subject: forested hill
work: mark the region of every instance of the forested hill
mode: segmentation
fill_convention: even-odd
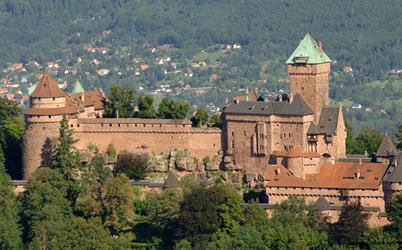
[[[179,48],[183,48],[184,55],[190,55],[201,48],[214,44],[228,44],[239,43],[245,47],[249,55],[257,57],[285,59],[295,47],[295,41],[300,40],[308,30],[318,39],[324,40],[325,50],[342,65],[348,65],[353,67],[358,82],[366,78],[377,79],[383,73],[396,68],[402,68],[402,21],[401,17],[402,7],[400,0],[387,0],[383,1],[373,0],[352,1],[348,0],[292,1],[266,0],[236,1],[198,0],[194,1],[180,0],[155,0],[149,1],[137,0],[2,0],[0,6],[0,23],[2,34],[0,38],[0,56],[2,64],[35,58],[46,60],[59,58],[63,50],[74,45],[93,42],[94,36],[105,30],[112,30],[112,36],[107,40],[108,45],[140,47],[145,43],[156,44],[170,43]]]

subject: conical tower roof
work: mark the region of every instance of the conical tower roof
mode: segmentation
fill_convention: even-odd
[[[72,93],[81,93],[85,92],[85,91],[82,85],[78,79],[75,83],[74,88],[73,87]]]
[[[51,76],[45,73],[39,78],[39,82],[34,90],[31,95],[33,97],[45,97],[43,98],[50,97],[64,97],[65,93],[58,87],[57,83],[53,80]]]
[[[390,138],[389,137],[386,133],[381,144],[377,152],[376,156],[379,157],[383,157],[396,156],[397,154],[397,150]]]
[[[288,59],[286,63],[289,64],[295,64],[299,63],[308,64],[316,64],[329,63],[332,61],[331,60],[320,47],[317,43],[311,36],[311,35],[307,33],[296,49],[294,51]]]

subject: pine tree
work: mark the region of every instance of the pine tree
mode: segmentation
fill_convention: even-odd
[[[65,115],[62,120],[60,125],[59,136],[59,141],[54,152],[52,162],[52,167],[61,171],[67,179],[72,179],[73,169],[79,167],[79,156],[78,152],[74,149],[73,145],[78,141],[73,138],[73,132],[68,126],[68,120]]]
[[[19,209],[18,207],[16,198],[13,191],[13,187],[10,176],[5,172],[4,159],[4,155],[2,149],[0,145],[0,249],[22,249],[21,229],[18,223],[19,219],[18,213]]]
[[[363,213],[362,207],[359,201],[358,203],[355,203],[343,206],[341,212],[338,222],[332,225],[330,229],[330,234],[333,241],[337,242],[344,245],[352,245],[356,246],[360,244],[363,240],[364,233],[368,231],[368,223],[367,225],[368,214]]]

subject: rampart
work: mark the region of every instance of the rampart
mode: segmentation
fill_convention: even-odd
[[[152,119],[124,118],[100,118],[96,119],[71,119],[69,125],[74,132],[74,136],[79,140],[75,146],[79,149],[86,149],[89,144],[95,144],[101,152],[105,152],[110,144],[114,145],[118,152],[123,151],[142,153],[158,154],[163,153],[167,154],[174,150],[189,150],[193,157],[202,158],[208,156],[210,157],[216,155],[221,148],[221,130],[217,128],[192,128],[190,122],[186,120]]]

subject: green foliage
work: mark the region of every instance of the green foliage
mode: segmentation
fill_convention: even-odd
[[[13,187],[10,176],[5,172],[4,163],[3,152],[0,144],[0,249],[22,249],[22,242],[21,235],[22,233],[20,225],[18,223],[18,215],[19,207],[17,203],[16,197],[13,191]]]
[[[103,214],[103,223],[110,231],[112,235],[117,235],[122,232],[130,230],[132,222],[134,215],[134,202],[133,198],[134,196],[132,188],[128,178],[123,174],[118,174],[117,176],[109,178],[102,187],[102,196],[104,209]]]
[[[209,127],[221,127],[222,122],[220,116],[217,114],[212,115],[209,119],[207,124],[208,126]]]
[[[4,98],[0,98],[0,145],[3,149],[4,157],[4,161],[6,168],[13,178],[19,178],[21,174],[20,171],[22,152],[21,143],[25,128],[24,122],[21,116],[21,111],[17,104]]]
[[[367,151],[368,155],[370,155],[377,152],[378,149],[383,139],[383,135],[377,130],[370,128],[366,128],[368,129],[364,129],[357,137],[356,140],[356,144],[355,153],[361,154],[365,154]]]
[[[114,240],[105,229],[102,225],[100,219],[91,219],[87,220],[78,217],[74,217],[68,221],[62,233],[58,234],[50,249],[80,249],[84,250],[89,249],[114,249],[113,246]]]
[[[124,173],[131,179],[140,180],[144,179],[147,169],[149,162],[149,155],[145,154],[123,153],[118,155],[116,168],[115,169],[116,172],[120,173]]]
[[[331,239],[335,242],[345,245],[358,246],[363,242],[364,233],[366,233],[368,229],[367,218],[368,220],[368,214],[363,213],[362,207],[360,203],[356,203],[343,206],[341,212],[339,219],[335,224],[331,225],[330,232]]]
[[[133,116],[134,106],[133,108],[134,96],[134,92],[131,88],[125,89],[121,85],[114,84],[110,86],[110,94],[107,102],[105,111],[107,116],[117,118],[129,118]]]
[[[193,249],[190,242],[186,240],[182,240],[178,242],[177,242],[174,249],[177,250],[191,250]]]
[[[386,232],[381,228],[374,228],[369,230],[364,234],[362,248],[365,249],[380,250],[384,249],[395,250],[400,248],[396,237],[392,237],[392,235]]]
[[[397,130],[395,134],[395,135],[397,139],[397,148],[400,150],[402,150],[402,125],[400,125]]]
[[[206,125],[208,121],[208,114],[206,109],[204,108],[198,108],[196,112],[195,116],[192,121],[193,122],[193,126],[198,127],[202,127]]]
[[[402,229],[402,193],[395,195],[392,199],[388,207],[387,208],[387,216],[390,221],[394,222],[394,226],[399,230]]]
[[[352,154],[357,153],[355,152],[359,150],[357,149],[356,148],[356,142],[353,136],[353,132],[350,123],[346,122],[345,123],[346,131],[347,135],[346,140],[346,153],[348,154]]]
[[[169,98],[165,97],[164,97],[159,105],[158,114],[159,118],[166,119],[185,119],[188,113],[189,106],[188,102],[184,101],[173,100],[169,100]]]
[[[67,198],[70,185],[57,170],[46,168],[40,168],[34,172],[30,178],[26,187],[26,191],[22,195],[21,199],[22,209],[22,219],[25,229],[25,236],[26,242],[30,242],[32,247],[37,246],[43,248],[47,248],[51,241],[56,237],[58,233],[61,233],[67,220],[72,217],[72,210],[71,203]]]
[[[74,139],[73,132],[68,125],[68,120],[66,116],[64,116],[60,124],[59,139],[53,154],[52,159],[52,168],[60,170],[67,179],[72,179],[73,173],[73,169],[79,167],[80,163],[80,158],[78,152],[74,149],[73,145],[78,141]]]
[[[221,184],[208,188],[202,187],[202,186],[196,189],[190,194],[185,195],[178,219],[178,225],[176,228],[176,234],[179,238],[188,240],[194,244],[201,243],[207,241],[211,234],[219,231],[228,232],[239,226],[239,222],[242,215],[241,198],[237,192],[233,187]]]
[[[140,96],[138,99],[138,105],[139,111],[137,115],[137,117],[142,118],[154,118],[156,117],[156,113],[153,102],[153,97],[151,96]]]
[[[111,159],[115,159],[117,155],[115,147],[113,144],[109,144],[107,148],[106,153],[107,157]]]

